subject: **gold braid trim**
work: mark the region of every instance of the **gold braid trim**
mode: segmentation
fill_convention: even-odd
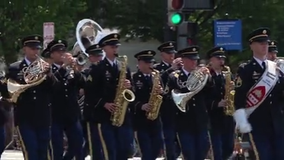
[[[210,148],[209,147],[208,155],[206,156],[210,157],[210,160],[214,160],[214,155],[212,143],[210,132],[208,130],[208,136]]]
[[[252,148],[254,152],[256,160],[259,160],[259,155],[254,141],[253,137],[251,133],[248,133],[250,142],[251,142]]]

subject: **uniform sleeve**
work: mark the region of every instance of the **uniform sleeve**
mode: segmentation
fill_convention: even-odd
[[[206,94],[208,95],[207,98],[208,98],[207,105],[209,107],[206,107],[210,110],[218,108],[219,110],[218,104],[220,100],[217,98],[216,90],[217,90],[216,86],[214,84],[214,86],[210,88],[210,93],[212,94]],[[220,94],[219,92],[218,94]]]
[[[92,79],[91,82],[91,86],[95,93],[94,96],[95,107],[104,107],[106,101],[104,97],[104,90],[106,90],[102,87],[104,87],[104,78],[103,80],[104,75],[102,73],[102,67],[101,69],[100,65],[95,65],[97,66],[93,66],[87,79],[88,80],[89,78]]]
[[[166,84],[169,78],[169,77],[174,70],[171,68],[170,68],[165,71],[160,73],[161,75],[162,81],[163,79],[163,84]]]
[[[245,108],[247,103],[246,101],[247,99],[247,94],[250,89],[251,86],[249,86],[248,79],[251,75],[249,75],[248,71],[244,68],[246,67],[241,66],[240,68],[239,66],[237,73],[235,81],[235,95],[234,99],[235,109],[237,110],[243,108]]]
[[[75,74],[76,86],[78,86],[78,88],[84,88],[85,83],[85,79],[84,75],[80,72],[76,72]]]
[[[171,92],[175,87],[176,89],[175,85],[176,87],[176,79],[174,75],[172,74],[174,73],[170,74],[167,81],[167,85],[165,87],[166,95],[167,97],[171,97]]]
[[[10,98],[10,95],[8,91],[7,84],[7,83],[3,81],[4,82],[0,82],[0,91],[3,98],[8,99]]]
[[[7,80],[8,79],[15,80],[17,79],[18,69],[16,67],[10,66],[9,65],[8,71],[6,75]]]

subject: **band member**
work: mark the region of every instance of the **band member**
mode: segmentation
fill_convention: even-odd
[[[163,133],[165,145],[165,150],[166,156],[168,160],[172,160],[176,159],[179,154],[176,154],[176,148],[178,148],[178,146],[176,142],[176,133],[174,128],[175,122],[174,118],[175,114],[172,113],[175,112],[175,108],[176,108],[172,101],[170,97],[166,96],[163,99],[163,103],[161,109],[161,116],[163,124]],[[161,72],[161,75],[163,83],[165,86],[167,83],[168,78],[170,74],[170,73],[179,68],[181,64],[181,60],[180,58],[174,59],[175,57],[176,51],[174,47],[174,42],[169,41],[162,44],[158,47],[158,49],[161,53],[161,57],[162,61],[154,66],[154,68]]]
[[[41,83],[37,85],[31,87],[19,95],[14,110],[14,114],[16,129],[18,133],[22,148],[24,159],[37,160],[37,159],[48,160],[48,150],[50,139],[50,123],[51,119],[50,102],[50,97],[54,83],[54,78],[49,73],[45,80]],[[22,39],[22,43],[24,55],[25,56],[23,60],[11,64],[8,69],[7,78],[17,83],[22,84],[26,84],[24,77],[25,68],[39,60],[40,50],[42,47],[43,38],[36,35],[32,35]],[[46,63],[41,63],[47,72],[50,66]]]
[[[103,151],[105,159],[114,160],[125,160],[128,158],[128,154],[130,147],[131,141],[134,139],[130,130],[131,125],[130,122],[128,109],[125,116],[124,123],[120,126],[113,125],[111,120],[116,112],[121,106],[116,106],[114,100],[118,98],[116,95],[121,95],[123,91],[119,88],[131,88],[131,74],[127,66],[124,65],[121,61],[117,59],[117,51],[120,44],[119,40],[120,36],[116,33],[112,33],[103,37],[99,42],[100,48],[101,46],[106,54],[106,57],[96,65],[93,65],[87,80],[88,85],[91,90],[89,94],[91,98],[86,98],[86,103],[85,107],[84,112],[89,112],[99,123],[98,128],[101,141],[103,147]],[[124,78],[122,77],[127,76]]]
[[[210,105],[208,107],[208,111],[211,125],[211,129],[210,133],[214,156],[214,160],[223,160],[227,159],[233,153],[234,145],[234,132],[235,126],[233,118],[231,115],[226,115],[225,109],[231,109],[227,107],[227,102],[224,98],[224,94],[229,94],[227,89],[225,88],[229,88],[229,91],[232,87],[231,74],[230,72],[230,80],[231,81],[227,82],[222,71],[224,68],[225,58],[226,58],[225,54],[226,50],[222,47],[215,47],[207,52],[207,56],[210,61],[210,72],[215,85],[214,86],[210,97],[211,99]],[[226,87],[227,84],[230,87]]]
[[[7,137],[6,134],[7,130],[6,132],[5,128],[6,130],[5,125],[9,118],[9,116],[11,109],[11,105],[9,100],[10,96],[8,91],[7,88],[6,78],[5,75],[0,75],[0,91],[1,95],[0,104],[0,159],[1,157],[1,156],[4,151],[6,145],[5,141]],[[10,130],[14,128],[9,128]],[[10,133],[11,134],[14,132]],[[13,127],[12,125],[11,127]]]
[[[134,123],[135,137],[137,140],[142,156],[142,160],[153,160],[159,157],[161,147],[163,146],[162,131],[162,126],[159,115],[156,119],[151,119],[147,116],[150,111],[158,107],[156,106],[150,106],[154,103],[150,102],[151,96],[158,96],[152,92],[158,93],[158,95],[163,93],[163,89],[160,84],[160,76],[156,77],[158,79],[155,79],[155,75],[152,74],[157,74],[151,70],[154,60],[155,52],[151,50],[144,50],[134,55],[138,60],[138,66],[139,70],[133,74],[133,80],[135,95],[135,100],[133,103],[133,110],[134,114],[133,119]],[[159,100],[155,98],[155,101]],[[158,82],[154,82],[158,80]]]
[[[249,137],[251,141],[251,144],[255,152],[257,157],[256,159],[264,160],[268,160],[272,159],[277,160],[284,160],[284,130],[283,126],[284,126],[282,105],[283,93],[283,77],[279,75],[275,63],[266,59],[267,52],[269,47],[268,43],[270,32],[269,28],[258,28],[250,33],[248,37],[250,48],[253,53],[253,57],[250,62],[241,64],[237,72],[235,95],[235,99],[234,101],[236,109],[234,116],[236,122],[236,126],[241,133],[249,133]]]
[[[84,79],[81,73],[74,67],[76,62],[70,53],[65,53],[67,46],[67,42],[63,40],[52,40],[48,45],[50,56],[54,62],[52,66],[52,72],[55,73],[59,72],[61,74],[56,77],[60,83],[59,83],[53,88],[52,105],[52,148],[53,156],[54,160],[67,159],[71,159],[75,157],[80,160],[84,160],[83,151],[83,136],[82,127],[80,123],[80,109],[77,100],[79,89],[84,87]],[[68,140],[68,148],[67,153],[63,155],[64,151],[63,140],[64,132]]]
[[[277,46],[277,42],[273,40],[270,40],[269,43],[268,51],[267,58],[268,60],[275,61],[277,58],[278,49]]]
[[[208,149],[208,116],[206,106],[206,101],[208,98],[207,96],[211,89],[213,85],[210,75],[209,71],[206,67],[202,67],[197,71],[204,75],[209,75],[208,79],[204,84],[200,84],[203,88],[200,92],[190,91],[193,95],[192,97],[186,104],[185,113],[177,109],[176,114],[175,120],[178,139],[184,157],[182,158],[189,160],[201,160],[205,159]],[[199,57],[198,51],[200,47],[196,46],[191,46],[191,47],[183,49],[177,52],[181,55],[183,63],[183,67],[175,71],[170,75],[168,83],[169,90],[168,94],[171,94],[172,91],[176,92],[177,91],[181,93],[189,93],[188,87],[186,82],[191,73],[196,70],[197,64]]]
[[[102,147],[99,135],[98,125],[98,121],[96,117],[92,117],[90,112],[83,112],[83,123],[85,130],[84,132],[86,141],[85,146],[88,150],[92,160],[100,160],[104,159],[103,156]],[[97,65],[95,64],[99,62],[103,55],[103,51],[102,50],[98,44],[94,44],[86,49],[86,53],[89,55],[89,59],[91,60],[92,65]],[[88,82],[87,81],[85,88],[85,105],[87,108],[90,104],[89,102],[93,100],[93,98],[94,98],[92,93],[95,92],[89,84],[92,84]],[[85,70],[86,77],[88,77],[88,73],[92,66],[90,68]],[[95,109],[96,108],[92,109],[95,110]]]

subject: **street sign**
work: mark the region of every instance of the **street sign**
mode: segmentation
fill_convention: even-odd
[[[213,24],[214,30],[214,45],[217,46],[222,46],[227,50],[242,50],[243,46],[242,45],[242,24],[241,20],[237,19],[222,19],[220,20],[214,20],[214,26]]]
[[[54,28],[55,30],[54,26],[54,22],[44,22],[43,25],[43,36],[44,40],[43,43],[43,47],[46,48],[49,42],[51,42],[54,38],[55,34],[54,33]]]

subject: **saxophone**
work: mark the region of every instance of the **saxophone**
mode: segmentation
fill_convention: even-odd
[[[151,107],[151,109],[150,111],[146,113],[147,119],[151,120],[155,120],[158,117],[160,108],[163,100],[163,98],[160,94],[160,93],[156,91],[156,89],[160,84],[160,75],[158,70],[152,69],[154,71],[152,72],[153,78],[153,84],[152,89],[150,94],[150,98],[148,102],[148,103]]]
[[[231,86],[230,82],[231,84],[231,74],[232,76],[229,66],[225,66],[223,67],[227,70],[226,71],[222,71],[225,76],[225,93],[224,98],[227,102],[227,106],[225,108],[224,106],[224,111],[225,115],[232,116],[235,110],[234,104],[234,100],[235,90],[232,90]]]
[[[116,93],[114,101],[116,108],[114,112],[112,113],[111,118],[112,125],[119,127],[123,124],[127,110],[127,109],[129,102],[133,102],[135,100],[135,96],[133,92],[131,90],[127,89],[124,87],[124,83],[126,79],[127,69],[127,56],[124,55],[122,56],[117,57],[122,59],[121,61],[120,59],[121,65],[119,79],[116,91]]]

